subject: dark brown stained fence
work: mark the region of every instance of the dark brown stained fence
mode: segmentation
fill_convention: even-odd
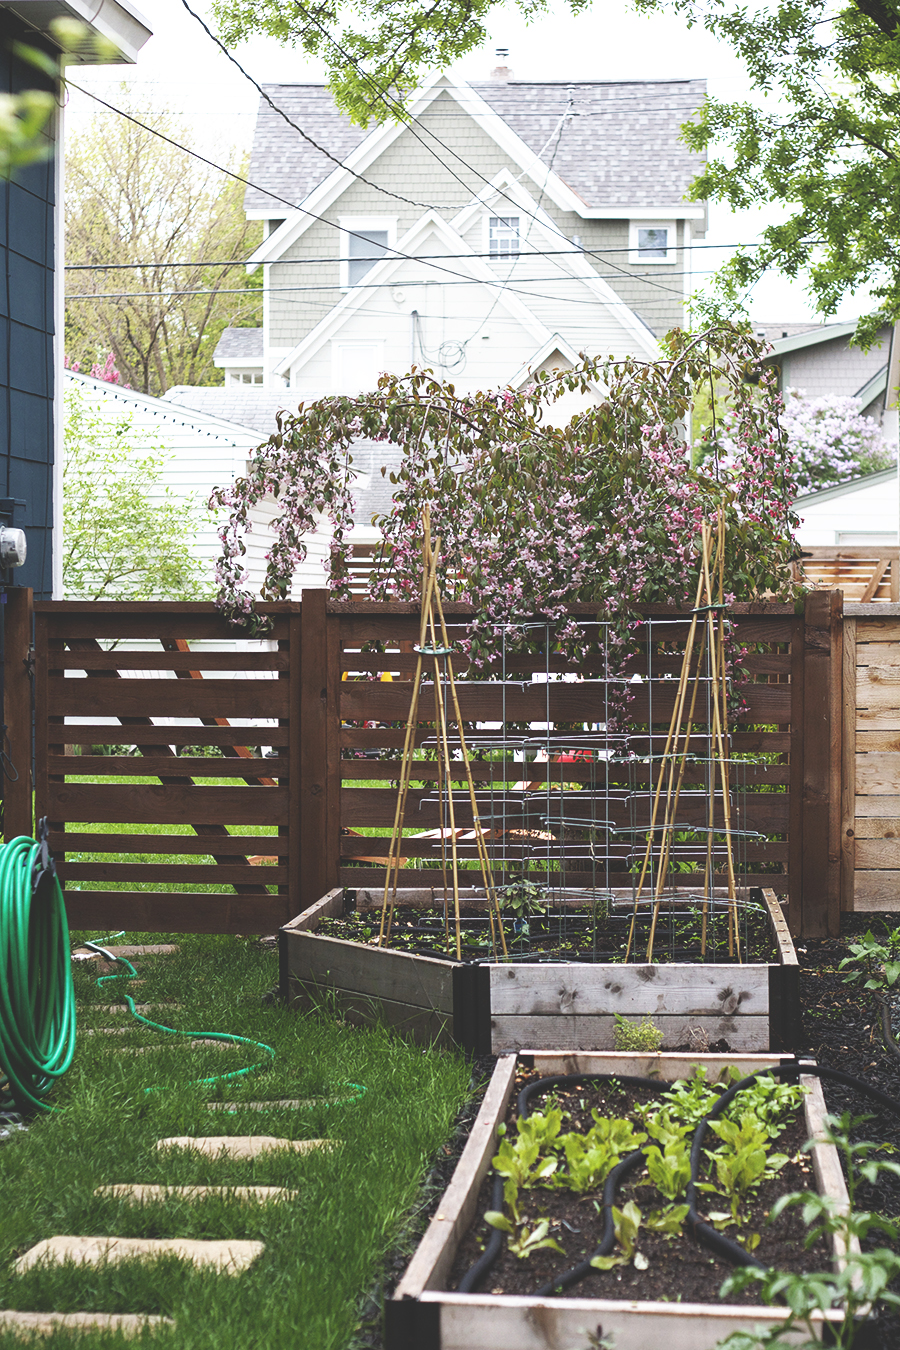
[[[739,824],[768,838],[746,846],[747,870],[755,884],[769,885],[790,897],[790,922],[794,933],[836,932],[840,909],[839,823],[840,741],[840,596],[818,592],[808,598],[805,615],[784,606],[735,606],[739,637],[749,649],[742,693],[748,709],[734,728],[733,751],[766,757],[743,771]],[[379,886],[385,876],[378,860],[388,853],[389,838],[354,833],[375,828],[388,831],[393,822],[398,755],[403,743],[418,632],[416,606],[327,601],[316,596],[313,626],[309,591],[304,596],[305,660],[316,646],[327,704],[340,707],[340,718],[323,721],[318,745],[304,744],[303,753],[323,777],[315,835],[327,841],[314,889],[303,893],[309,905],[334,886]],[[608,690],[595,662],[580,665],[581,683],[531,684],[532,672],[575,670],[559,654],[508,661],[505,681],[468,681],[458,660],[462,717],[472,722],[520,721],[603,722]],[[656,675],[668,666],[674,678],[671,692],[656,689],[653,731],[666,731],[682,657],[673,649],[653,653]],[[597,765],[530,765],[531,781],[597,781]],[[411,791],[406,821],[411,832],[439,826],[438,806],[423,801],[434,792],[427,787]],[[408,865],[401,873],[400,884],[414,887],[435,885],[435,870]],[[452,604],[446,607],[452,640],[461,640],[471,609]],[[641,690],[629,708],[633,730],[649,729],[647,695]],[[610,765],[607,780],[612,787],[629,785],[629,769]],[[474,777],[484,783],[497,774],[495,764],[474,764]],[[569,885],[592,885],[592,874],[568,872]],[[457,825],[472,825],[471,812],[464,806],[457,809]],[[702,817],[703,807],[683,806],[679,818]],[[417,781],[435,775],[433,764],[416,766]],[[682,628],[664,630],[669,642],[687,634],[687,619]],[[637,658],[628,673],[647,673],[646,658]],[[394,751],[394,759],[362,758],[366,752]],[[434,734],[422,726],[417,744]],[[304,885],[313,880],[313,869],[304,868]],[[590,608],[575,606],[572,611],[590,617]],[[408,843],[402,852],[413,856],[416,844]]]
[[[379,886],[394,812],[396,775],[408,709],[419,621],[415,605],[330,601],[325,590],[305,591],[302,603],[264,606],[273,619],[272,650],[239,638],[210,604],[42,603],[34,606],[35,810],[49,819],[73,927],[161,931],[270,932],[338,886]],[[754,882],[788,895],[791,931],[810,936],[838,931],[841,903],[841,716],[842,616],[840,592],[814,592],[799,616],[783,606],[734,606],[740,639],[747,645],[746,712],[734,730],[734,751],[765,757],[743,771],[740,824],[767,837],[748,846],[747,869]],[[510,662],[505,681],[468,681],[458,661],[463,717],[473,722],[520,721],[598,722],[605,716],[606,692],[597,663],[580,666],[581,682],[532,686],[531,673],[548,668],[543,656]],[[30,830],[31,805],[27,755],[31,696],[28,603],[17,598],[8,623],[5,680],[7,742],[20,777],[5,782],[5,837]],[[670,649],[653,653],[656,674],[669,662],[673,692],[656,694],[653,731],[666,731],[680,663],[676,629],[669,629]],[[433,763],[420,762],[409,812],[410,830],[437,828],[439,816],[418,784],[435,773]],[[530,780],[573,782],[598,768],[569,763],[528,766]],[[400,873],[403,886],[433,885],[435,871],[410,865]],[[448,605],[452,638],[460,641],[471,610]],[[638,693],[629,713],[636,731],[647,730],[645,693]],[[180,753],[185,746],[219,746],[227,759]],[[91,746],[137,746],[138,755],[94,754]],[[274,746],[278,757],[262,761],[245,756],[259,745]],[[627,769],[609,767],[609,786],[628,784]],[[235,728],[231,720],[270,719],[268,727]],[[484,784],[497,767],[476,763],[475,775]],[[548,667],[562,674],[571,668],[556,654]],[[260,867],[249,862],[254,855],[276,860]],[[152,780],[144,785],[120,781],[136,775]],[[227,787],[209,781],[223,776],[235,781]],[[646,670],[642,655],[631,672]],[[423,725],[418,741],[434,734]],[[189,826],[185,835],[164,827]],[[461,808],[460,826],[472,818]]]
[[[267,643],[240,640],[210,604],[93,604],[54,602],[35,605],[35,791],[37,816],[47,816],[72,927],[162,931],[269,932],[292,916],[298,903],[297,784],[291,769],[299,760],[299,605],[270,606],[274,624]],[[261,745],[274,748],[277,758],[254,758]],[[269,719],[269,725],[233,726],[242,719]],[[225,757],[203,755],[204,747],[219,747]],[[126,862],[117,855],[150,855]],[[188,825],[186,835],[165,828]],[[250,827],[250,833],[234,834],[234,826]],[[127,782],[136,776],[150,778],[148,783]],[[271,860],[253,866],[251,857]],[[210,779],[231,779],[229,786]]]

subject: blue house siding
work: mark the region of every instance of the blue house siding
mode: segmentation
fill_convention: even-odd
[[[26,507],[16,513],[15,524],[25,529],[28,541],[28,562],[14,574],[17,584],[33,587],[36,600],[52,597],[54,394],[55,161],[51,158],[18,171],[13,182],[0,182],[0,495],[24,499]],[[20,61],[9,48],[12,41],[24,41],[53,53],[53,48],[9,13],[0,10],[0,91],[14,93],[30,87],[51,87],[37,69]]]

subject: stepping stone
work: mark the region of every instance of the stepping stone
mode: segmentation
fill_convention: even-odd
[[[202,1038],[193,1038],[180,1036],[148,1045],[138,1045],[118,1048],[115,1053],[120,1054],[140,1054],[170,1049],[202,1046],[215,1048],[219,1050],[232,1050],[239,1047],[229,1042]],[[134,1028],[114,1029],[101,1029],[106,1033],[118,1034]]]
[[[182,1238],[162,1239],[118,1237],[90,1237],[63,1235],[46,1239],[38,1243],[15,1262],[13,1269],[18,1275],[42,1264],[73,1262],[80,1265],[96,1265],[134,1259],[152,1260],[161,1256],[174,1255],[198,1267],[213,1267],[221,1273],[236,1274],[250,1266],[264,1250],[264,1243],[247,1240],[229,1240],[209,1241]]]
[[[175,953],[180,949],[174,944],[152,944],[148,945],[106,945],[105,949],[113,955],[126,958],[147,956],[166,955]]]
[[[135,1004],[135,1009],[138,1013],[145,1014],[154,1009],[181,1011],[184,1006],[176,1003],[157,1002],[158,1003]],[[87,1012],[91,1010],[104,1013],[113,1013],[122,1012],[130,1015],[130,1011],[124,1003],[115,1005],[83,1005],[82,1011]]]
[[[263,1101],[227,1102],[206,1102],[206,1108],[211,1111],[222,1111],[230,1113],[237,1113],[243,1110],[250,1110],[263,1112],[278,1108],[293,1109],[309,1109],[321,1105],[334,1105],[355,1100],[355,1097],[349,1095],[341,1098],[286,1099]]]
[[[296,1199],[300,1192],[273,1186],[207,1186],[199,1185],[177,1186],[137,1184],[117,1184],[97,1187],[94,1192],[96,1197],[125,1199],[135,1204],[163,1202],[169,1199],[199,1200],[211,1196],[230,1197],[247,1202],[257,1201],[261,1203]]]
[[[178,1148],[195,1151],[214,1158],[223,1156],[234,1159],[251,1159],[266,1153],[282,1150],[304,1153],[316,1150],[330,1150],[336,1147],[337,1141],[327,1139],[293,1140],[270,1136],[228,1136],[206,1137],[178,1136],[159,1140],[155,1146],[159,1150]]]
[[[0,1310],[0,1332],[21,1333],[23,1337],[52,1335],[56,1329],[89,1329],[120,1332],[124,1335],[138,1335],[146,1327],[175,1325],[173,1320],[164,1316],[141,1314],[119,1314],[84,1312],[66,1313]]]

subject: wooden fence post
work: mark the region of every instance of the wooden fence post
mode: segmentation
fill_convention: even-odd
[[[33,836],[32,726],[33,722],[32,689],[28,663],[32,645],[33,590],[23,587],[12,587],[6,593],[4,628],[4,694],[3,721],[6,726],[6,752],[10,758],[3,764],[3,834],[6,841],[22,835]]]
[[[340,722],[339,617],[328,615],[326,589],[303,591],[301,612],[300,741],[300,910],[306,909],[338,884],[340,856]]]
[[[842,861],[841,868],[841,909],[843,913],[854,909],[856,853],[856,740],[857,619],[848,617],[843,624],[842,721],[841,818],[840,828]],[[892,576],[896,565],[892,562]]]
[[[802,800],[801,911],[799,922],[792,916],[792,926],[805,937],[835,936],[840,932],[841,822],[841,718],[843,594],[838,591],[814,591],[806,596],[805,609],[803,701],[803,791]]]

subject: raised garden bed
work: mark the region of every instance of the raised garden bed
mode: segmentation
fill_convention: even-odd
[[[520,1263],[508,1257],[486,1276],[484,1292],[459,1293],[455,1286],[478,1252],[486,1228],[482,1222],[492,1157],[497,1150],[499,1125],[510,1120],[523,1070],[539,1075],[603,1073],[673,1080],[690,1077],[701,1064],[712,1083],[732,1065],[743,1076],[778,1062],[771,1056],[576,1054],[540,1052],[527,1056],[501,1056],[465,1150],[428,1229],[386,1310],[386,1350],[585,1350],[609,1336],[617,1350],[642,1350],[658,1343],[670,1350],[710,1350],[728,1333],[783,1320],[786,1311],[746,1302],[721,1303],[716,1296],[688,1302],[697,1279],[680,1278],[687,1295],[658,1293],[666,1279],[652,1268],[667,1258],[644,1237],[641,1249],[653,1252],[646,1284],[658,1297],[642,1297],[640,1272],[629,1267],[617,1289],[614,1271],[592,1272],[587,1285],[573,1286],[568,1295],[546,1296],[521,1292],[489,1292],[493,1288],[537,1287],[578,1260],[578,1241],[557,1224],[551,1229],[565,1239],[570,1259],[539,1251]],[[816,1144],[811,1151],[812,1167],[807,1176],[798,1162],[786,1165],[801,1177],[785,1175],[782,1191],[815,1187],[842,1205],[848,1201],[837,1151],[830,1145]],[[795,1153],[801,1141],[820,1134],[826,1109],[818,1078],[803,1075],[799,1083],[807,1090],[795,1123],[785,1132],[785,1152]],[[779,1255],[797,1263],[798,1236],[792,1233],[773,1238],[767,1234],[766,1262],[777,1263]],[[590,1228],[591,1205],[576,1202],[577,1226]],[[810,1254],[810,1266],[820,1267],[841,1255],[823,1250]],[[616,1294],[585,1296],[593,1285],[611,1284]],[[719,1285],[730,1267],[719,1262],[712,1282]],[[671,1251],[691,1241],[682,1236],[671,1242]],[[770,1206],[772,1197],[761,1190],[759,1202]],[[536,1191],[519,1192],[535,1202]]]
[[[313,1006],[327,997],[348,1021],[368,1021],[379,1016],[396,1029],[425,1043],[455,1044],[479,1054],[532,1050],[606,1050],[614,1047],[615,1014],[639,1023],[649,1017],[662,1034],[662,1049],[683,1049],[701,1042],[720,1051],[749,1052],[791,1048],[800,1030],[797,958],[778,899],[770,889],[753,890],[750,895],[758,901],[772,959],[742,963],[665,961],[626,964],[612,957],[591,961],[472,960],[464,962],[327,936],[317,931],[324,919],[342,919],[355,899],[359,910],[369,910],[377,933],[376,897],[370,892],[351,893],[337,887],[281,930],[281,995],[296,1006]],[[397,907],[415,910],[434,903],[434,892],[398,890]],[[463,897],[474,910],[480,901],[474,893]]]

